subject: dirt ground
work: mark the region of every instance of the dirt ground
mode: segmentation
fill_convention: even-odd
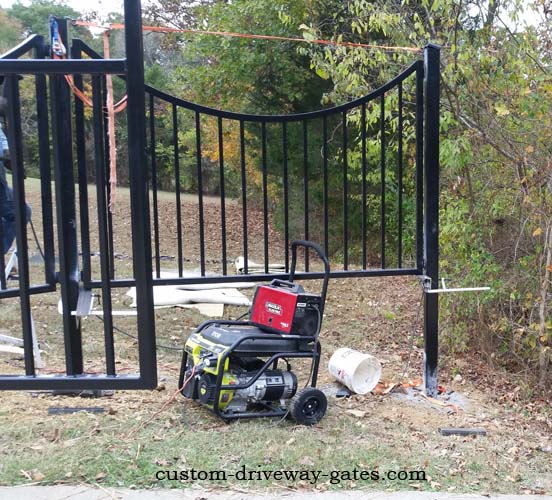
[[[197,312],[175,308],[156,310],[159,374],[159,387],[153,391],[120,391],[109,397],[89,399],[40,393],[4,392],[0,396],[0,484],[72,484],[85,483],[132,487],[187,487],[189,482],[155,480],[155,471],[197,468],[235,470],[244,465],[252,468],[341,470],[424,470],[428,481],[374,483],[345,479],[340,482],[268,481],[232,482],[232,486],[254,491],[264,488],[307,490],[374,488],[390,490],[416,489],[453,492],[552,493],[552,412],[549,398],[529,396],[516,376],[491,368],[477,351],[459,356],[441,352],[439,380],[444,391],[437,401],[426,399],[417,388],[397,388],[389,393],[335,398],[336,385],[327,372],[327,360],[337,348],[347,346],[376,356],[383,365],[382,381],[387,385],[421,378],[423,350],[420,285],[414,278],[332,279],[321,334],[323,357],[318,385],[330,395],[329,411],[320,424],[312,428],[299,427],[288,421],[255,420],[225,424],[205,409],[176,395],[180,351],[190,331],[205,319]],[[62,326],[57,308],[58,294],[49,294],[32,299],[33,313],[45,365],[41,373],[62,373],[64,369]],[[128,195],[121,189],[113,219],[115,231],[116,276],[128,275],[132,266]],[[175,269],[174,194],[159,198],[162,269]],[[91,316],[82,321],[86,372],[102,372],[104,364],[102,321]],[[183,205],[185,269],[198,267],[197,201],[186,196]],[[208,269],[220,273],[220,246],[216,242],[220,229],[218,201],[209,198],[205,203],[206,233],[213,236],[207,249]],[[115,341],[118,373],[136,372],[137,345],[135,340],[116,331]],[[241,249],[241,207],[229,204],[229,259],[238,255]],[[0,303],[0,330],[17,336],[19,313],[17,298]],[[262,258],[262,213],[251,210],[250,214],[251,259]],[[0,373],[24,373],[23,361],[20,357],[0,353]],[[445,427],[484,428],[487,436],[441,436],[439,429]],[[59,407],[98,407],[102,413],[81,412],[70,415],[51,415],[48,410]],[[40,211],[39,194],[32,179],[26,182],[36,221]],[[125,333],[135,334],[135,319],[118,317],[114,324]],[[128,308],[127,288],[114,291],[113,299],[116,309]],[[274,259],[281,255],[282,241],[276,230],[271,229],[271,247]],[[247,309],[227,306],[224,317],[235,318]],[[33,259],[33,276],[40,281],[41,260]],[[95,202],[90,200],[91,227],[95,227]],[[298,363],[295,370],[304,378],[308,368]],[[317,290],[318,282],[303,283],[308,290]],[[92,257],[94,273],[98,273],[99,257]],[[97,235],[92,235],[92,250],[97,249]],[[208,486],[226,487],[216,481]],[[34,255],[34,240],[28,241]]]

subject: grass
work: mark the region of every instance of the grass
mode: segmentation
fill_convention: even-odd
[[[316,482],[260,480],[196,481],[203,486],[249,488],[253,490],[272,488],[326,489],[357,488],[400,490],[412,489],[448,491],[506,493],[549,490],[552,480],[546,454],[539,452],[539,445],[547,439],[532,417],[520,415],[515,409],[493,405],[471,385],[461,388],[470,395],[472,404],[459,414],[449,414],[441,408],[410,401],[399,396],[356,396],[346,401],[331,399],[329,411],[320,424],[312,428],[296,426],[290,421],[259,420],[224,423],[198,404],[179,398],[160,413],[156,414],[172,394],[176,384],[178,355],[167,351],[160,356],[162,380],[158,391],[117,392],[113,397],[92,400],[46,394],[5,393],[0,415],[0,485],[10,485],[37,482],[48,484],[83,482],[117,486],[178,488],[192,486],[190,481],[157,481],[157,471],[206,470],[234,472],[245,466],[249,470],[317,470],[329,475]],[[351,471],[355,469],[386,471],[424,471],[428,481],[339,481],[332,471]],[[484,426],[489,436],[482,438],[441,437],[437,429],[444,426]],[[62,416],[47,415],[48,408],[58,406],[101,406],[107,411],[101,414],[80,413]],[[385,369],[388,380],[399,369],[396,365]],[[330,382],[323,368],[321,386]]]
[[[153,425],[141,429],[128,440],[128,430],[138,429],[142,418],[133,418],[132,414],[112,416],[78,415],[50,418],[48,422],[23,429],[19,426],[7,430],[22,446],[18,457],[3,457],[0,478],[3,484],[25,483],[28,479],[22,470],[41,479],[44,484],[78,480],[90,483],[101,477],[103,484],[112,486],[163,487],[180,487],[179,482],[155,480],[157,471],[204,470],[238,471],[243,466],[248,470],[318,470],[331,475],[332,471],[377,470],[381,472],[404,470],[423,470],[431,480],[415,482],[414,486],[423,489],[432,489],[432,483],[437,482],[445,488],[455,487],[467,491],[473,491],[462,476],[446,476],[443,472],[455,465],[454,457],[442,457],[436,462],[431,450],[420,443],[397,448],[396,442],[411,442],[410,431],[392,422],[376,433],[369,431],[369,426],[349,417],[342,417],[334,409],[319,428],[295,427],[288,423],[278,424],[264,420],[222,425],[194,407],[187,414],[184,422],[175,408]],[[320,482],[319,487],[382,487],[380,483],[344,481],[336,484],[336,477],[330,477]],[[259,488],[272,485],[271,481],[244,481],[230,480],[231,484]],[[396,481],[382,486],[394,489],[412,489],[413,483]],[[278,486],[308,486],[292,482],[279,482]],[[381,439],[381,430],[389,433],[389,439]],[[469,473],[478,472],[469,466]],[[469,443],[467,448],[473,448],[475,443]]]
[[[245,470],[318,470],[327,475],[314,485],[308,482],[259,480],[197,481],[202,485],[226,487],[230,485],[258,489],[266,487],[312,489],[364,488],[400,490],[412,489],[461,491],[465,492],[490,491],[497,493],[531,490],[550,473],[545,462],[539,463],[538,456],[527,456],[523,463],[515,464],[505,446],[516,446],[502,435],[480,439],[437,436],[433,423],[450,420],[441,414],[432,415],[434,422],[420,429],[413,429],[405,407],[397,419],[387,416],[398,407],[390,398],[377,405],[372,401],[373,411],[364,419],[352,418],[333,404],[327,417],[315,428],[295,426],[291,423],[266,420],[247,421],[225,424],[194,403],[175,404],[148,425],[142,425],[158,406],[157,393],[134,393],[91,402],[69,401],[65,398],[40,395],[29,401],[29,395],[18,394],[16,407],[0,411],[2,426],[0,484],[21,484],[36,480],[44,484],[72,482],[101,483],[108,486],[161,487],[184,487],[192,485],[190,481],[157,481],[157,471],[225,471],[229,473]],[[425,471],[427,481],[369,481],[338,480],[348,472],[355,470],[378,470],[383,477],[387,471]],[[64,416],[46,417],[46,407],[55,404],[104,405],[111,413],[100,415],[82,413]]]

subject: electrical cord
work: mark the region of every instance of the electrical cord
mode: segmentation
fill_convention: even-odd
[[[416,326],[418,325],[422,308],[423,306],[423,302],[424,292],[422,291],[416,317],[412,331],[412,342],[410,347],[408,356],[407,361],[404,367],[402,375],[400,381],[403,381],[409,369],[413,351],[416,341]]]
[[[248,310],[237,318],[236,319],[235,321],[238,321],[242,319],[248,315],[250,314],[251,310]]]
[[[43,261],[45,261],[45,255],[42,249],[33,223],[32,218],[30,218],[29,221],[34,238],[38,249]]]
[[[114,325],[112,325],[113,329],[114,330],[123,335],[133,339],[137,341],[139,341],[138,337],[127,332]],[[184,348],[175,347],[173,346],[169,346],[162,344],[156,344],[157,349],[158,348],[170,350],[177,351],[181,352],[184,351]],[[96,318],[100,320],[105,323],[105,321],[103,317],[99,316],[93,316]]]
[[[182,386],[175,391],[167,401],[163,404],[159,410],[158,410],[151,416],[145,421],[137,427],[130,431],[125,437],[125,439],[128,439],[139,431],[147,425],[152,421],[169,406],[184,389],[187,385],[193,378],[195,374],[197,366],[194,366],[189,377],[183,382]]]

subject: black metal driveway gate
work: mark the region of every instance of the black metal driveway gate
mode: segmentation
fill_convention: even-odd
[[[287,276],[291,238],[313,239],[340,257],[332,263],[334,278],[413,275],[430,277],[433,289],[438,281],[439,103],[439,46],[427,45],[422,56],[395,78],[367,96],[343,105],[310,113],[262,116],[221,111],[191,103],[144,85],[140,2],[125,0],[126,59],[105,60],[80,40],[73,40],[68,60],[48,60],[42,37],[32,37],[0,59],[0,74],[7,75],[6,93],[10,103],[9,127],[17,217],[19,287],[0,290],[0,298],[20,296],[26,375],[13,376],[0,375],[0,389],[145,389],[154,387],[157,380],[152,286],[217,282],[264,281]],[[109,210],[110,181],[107,163],[109,144],[104,113],[106,74],[119,75],[126,81],[129,179],[131,203],[133,276],[120,275],[116,267],[112,214]],[[35,74],[44,253],[44,284],[29,285],[19,92],[18,75]],[[30,296],[53,291],[60,285],[67,374],[60,376],[36,375],[32,352]],[[113,333],[112,291],[128,286],[137,286],[137,329],[139,340],[139,376],[116,374]],[[105,340],[105,375],[87,375],[83,365],[80,320],[75,314],[79,300],[93,289],[101,289]],[[91,75],[94,166],[98,227],[91,228],[88,185],[91,172],[86,158],[85,117],[82,103],[72,95],[64,75],[74,75],[74,86],[83,89],[83,75]],[[425,294],[424,317],[425,356],[424,371],[427,394],[436,395],[438,350],[438,294]],[[56,273],[50,168],[50,134],[53,148],[59,268]],[[174,186],[175,220],[166,221],[160,187],[168,183]],[[216,185],[216,224],[206,216],[207,185]],[[296,279],[319,279],[322,275],[304,257],[304,271]],[[197,196],[192,208],[183,201],[182,179]],[[169,257],[178,269],[173,275],[163,274],[160,263]],[[93,233],[99,244],[100,267],[93,270]],[[241,254],[244,274],[233,273],[229,264]],[[59,21],[61,40],[68,40],[66,23]],[[164,248],[167,231],[172,238],[173,248]],[[278,260],[284,265],[278,273],[271,266]],[[196,274],[190,274],[187,264],[199,266]],[[18,59],[32,49],[33,59]],[[249,269],[254,259],[261,262],[260,268]],[[229,216],[230,203],[239,217]],[[80,208],[77,221],[76,198]]]

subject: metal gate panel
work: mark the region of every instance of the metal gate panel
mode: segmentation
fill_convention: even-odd
[[[4,275],[4,265],[0,271],[1,282],[0,299],[19,297],[26,375],[0,375],[0,389],[39,390],[46,389],[57,390],[146,389],[155,387],[157,382],[152,292],[151,255],[148,220],[132,223],[134,269],[133,278],[137,291],[138,373],[133,375],[116,374],[113,333],[110,310],[104,331],[106,367],[105,374],[87,374],[83,364],[81,322],[75,311],[80,297],[88,293],[83,288],[79,266],[73,147],[73,107],[66,75],[91,75],[97,89],[101,78],[107,74],[125,75],[127,79],[129,163],[134,165],[130,181],[132,213],[147,212],[148,198],[145,166],[144,105],[144,91],[140,2],[126,0],[125,5],[125,18],[128,24],[126,32],[127,58],[123,60],[94,60],[47,59],[43,37],[34,36],[0,58],[0,74],[6,75],[5,91],[9,104],[8,127],[16,216],[16,234],[19,281],[17,286],[11,286]],[[44,283],[31,285],[29,277],[29,255],[27,244],[26,205],[18,75],[34,75],[37,107],[39,165],[42,207],[42,226],[44,253]],[[33,354],[33,329],[30,296],[58,291],[61,297],[65,354],[65,375],[37,375]],[[50,136],[52,140],[59,268],[55,266],[55,252],[51,181]],[[94,108],[96,130],[100,135],[103,107],[100,94],[96,91]],[[96,162],[98,167],[104,164],[100,145],[104,138],[97,135]],[[60,39],[68,40],[65,20],[58,20]],[[82,131],[76,130],[77,150],[82,147]],[[33,49],[34,59],[19,59]],[[109,276],[104,276],[105,286],[109,286]],[[105,189],[105,185],[98,185],[99,190]]]

